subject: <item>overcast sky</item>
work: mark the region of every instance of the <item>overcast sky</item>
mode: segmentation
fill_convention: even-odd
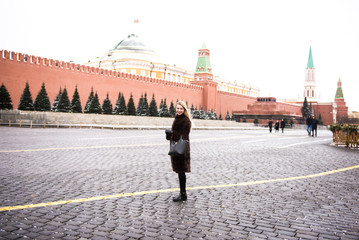
[[[197,60],[197,52],[204,42],[211,53],[211,63],[214,75],[230,80],[255,85],[261,89],[261,96],[272,96],[278,99],[295,99],[302,93],[309,50],[311,45],[316,72],[317,86],[323,102],[333,102],[338,79],[342,79],[344,97],[350,112],[359,110],[359,0],[265,0],[209,1],[133,0],[104,0],[98,1],[66,0],[60,1],[0,0],[0,49],[19,52],[44,57],[67,61],[84,61],[101,56],[134,31],[134,18],[139,20],[138,33],[145,43],[159,55],[165,64],[173,64],[194,71]]]

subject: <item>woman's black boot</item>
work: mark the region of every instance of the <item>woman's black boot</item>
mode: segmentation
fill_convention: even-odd
[[[178,197],[174,197],[173,200],[174,202],[185,201],[187,200],[187,195],[185,191],[184,193],[180,193]]]
[[[187,200],[186,187],[186,177],[185,173],[180,173],[178,174],[179,178],[180,188],[180,193],[178,197],[173,198],[173,201],[177,202],[181,201],[185,201]]]

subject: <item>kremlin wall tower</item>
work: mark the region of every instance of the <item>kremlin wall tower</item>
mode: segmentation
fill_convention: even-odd
[[[198,51],[198,61],[193,71],[162,63],[154,51],[148,48],[136,34],[131,34],[120,42],[101,57],[79,64],[61,61],[1,50],[0,55],[0,84],[4,84],[11,96],[15,109],[17,105],[27,81],[33,96],[39,92],[43,82],[51,102],[53,102],[60,89],[65,87],[71,95],[77,87],[83,106],[92,88],[98,95],[101,103],[109,93],[110,102],[115,103],[120,92],[124,94],[125,99],[129,99],[132,93],[135,103],[146,92],[148,97],[154,95],[158,104],[164,98],[168,102],[180,100],[186,101],[188,105],[214,111],[219,115],[225,116],[229,112],[237,120],[246,119],[247,122],[253,122],[255,118],[265,125],[269,119],[278,120],[284,118],[301,123],[303,122],[301,110],[305,96],[312,106],[313,112],[317,117],[321,115],[324,125],[335,123],[337,119],[348,115],[348,107],[346,107],[341,86],[341,80],[339,79],[337,92],[335,96],[335,101],[330,103],[323,103],[319,102],[316,86],[315,71],[311,47],[310,49],[304,84],[303,98],[299,100],[278,100],[272,97],[260,97],[260,89],[253,86],[225,80],[213,76],[210,60],[210,51],[204,44]]]

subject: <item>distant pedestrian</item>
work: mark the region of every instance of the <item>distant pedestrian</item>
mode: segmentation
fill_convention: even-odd
[[[190,161],[190,149],[189,134],[192,126],[190,114],[187,107],[186,103],[182,101],[178,101],[176,108],[176,115],[172,125],[172,133],[170,138],[171,142],[173,141],[177,142],[182,135],[183,140],[188,140],[185,156],[171,156],[171,160],[172,168],[174,172],[178,173],[179,182],[180,188],[180,193],[178,197],[173,198],[173,201],[177,202],[180,201],[187,201],[186,186],[186,172],[191,172]]]
[[[273,122],[271,119],[268,123],[269,129],[270,134],[272,131],[273,126]]]
[[[311,134],[312,119],[311,115],[310,117],[309,115],[308,118],[306,120],[307,128],[308,136],[312,135]]]
[[[275,124],[275,132],[277,132],[278,131],[279,133],[279,121],[277,120]]]
[[[318,120],[315,119],[315,116],[313,116],[311,124],[312,136],[313,137],[314,137],[314,133],[315,131],[315,136],[317,136],[317,128]]]
[[[284,119],[282,119],[280,123],[280,126],[282,130],[282,133],[284,133],[285,123]]]

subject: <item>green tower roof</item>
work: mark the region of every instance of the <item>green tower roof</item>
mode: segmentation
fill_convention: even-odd
[[[310,46],[310,50],[308,59],[307,68],[314,68],[313,60],[311,47]]]
[[[341,79],[339,78],[337,86],[336,94],[335,95],[335,99],[344,99],[343,92],[341,85]]]
[[[195,72],[198,73],[212,73],[212,70],[210,62],[210,58],[204,54],[199,54],[197,64]],[[203,44],[202,49],[207,49],[205,45],[206,44]]]

